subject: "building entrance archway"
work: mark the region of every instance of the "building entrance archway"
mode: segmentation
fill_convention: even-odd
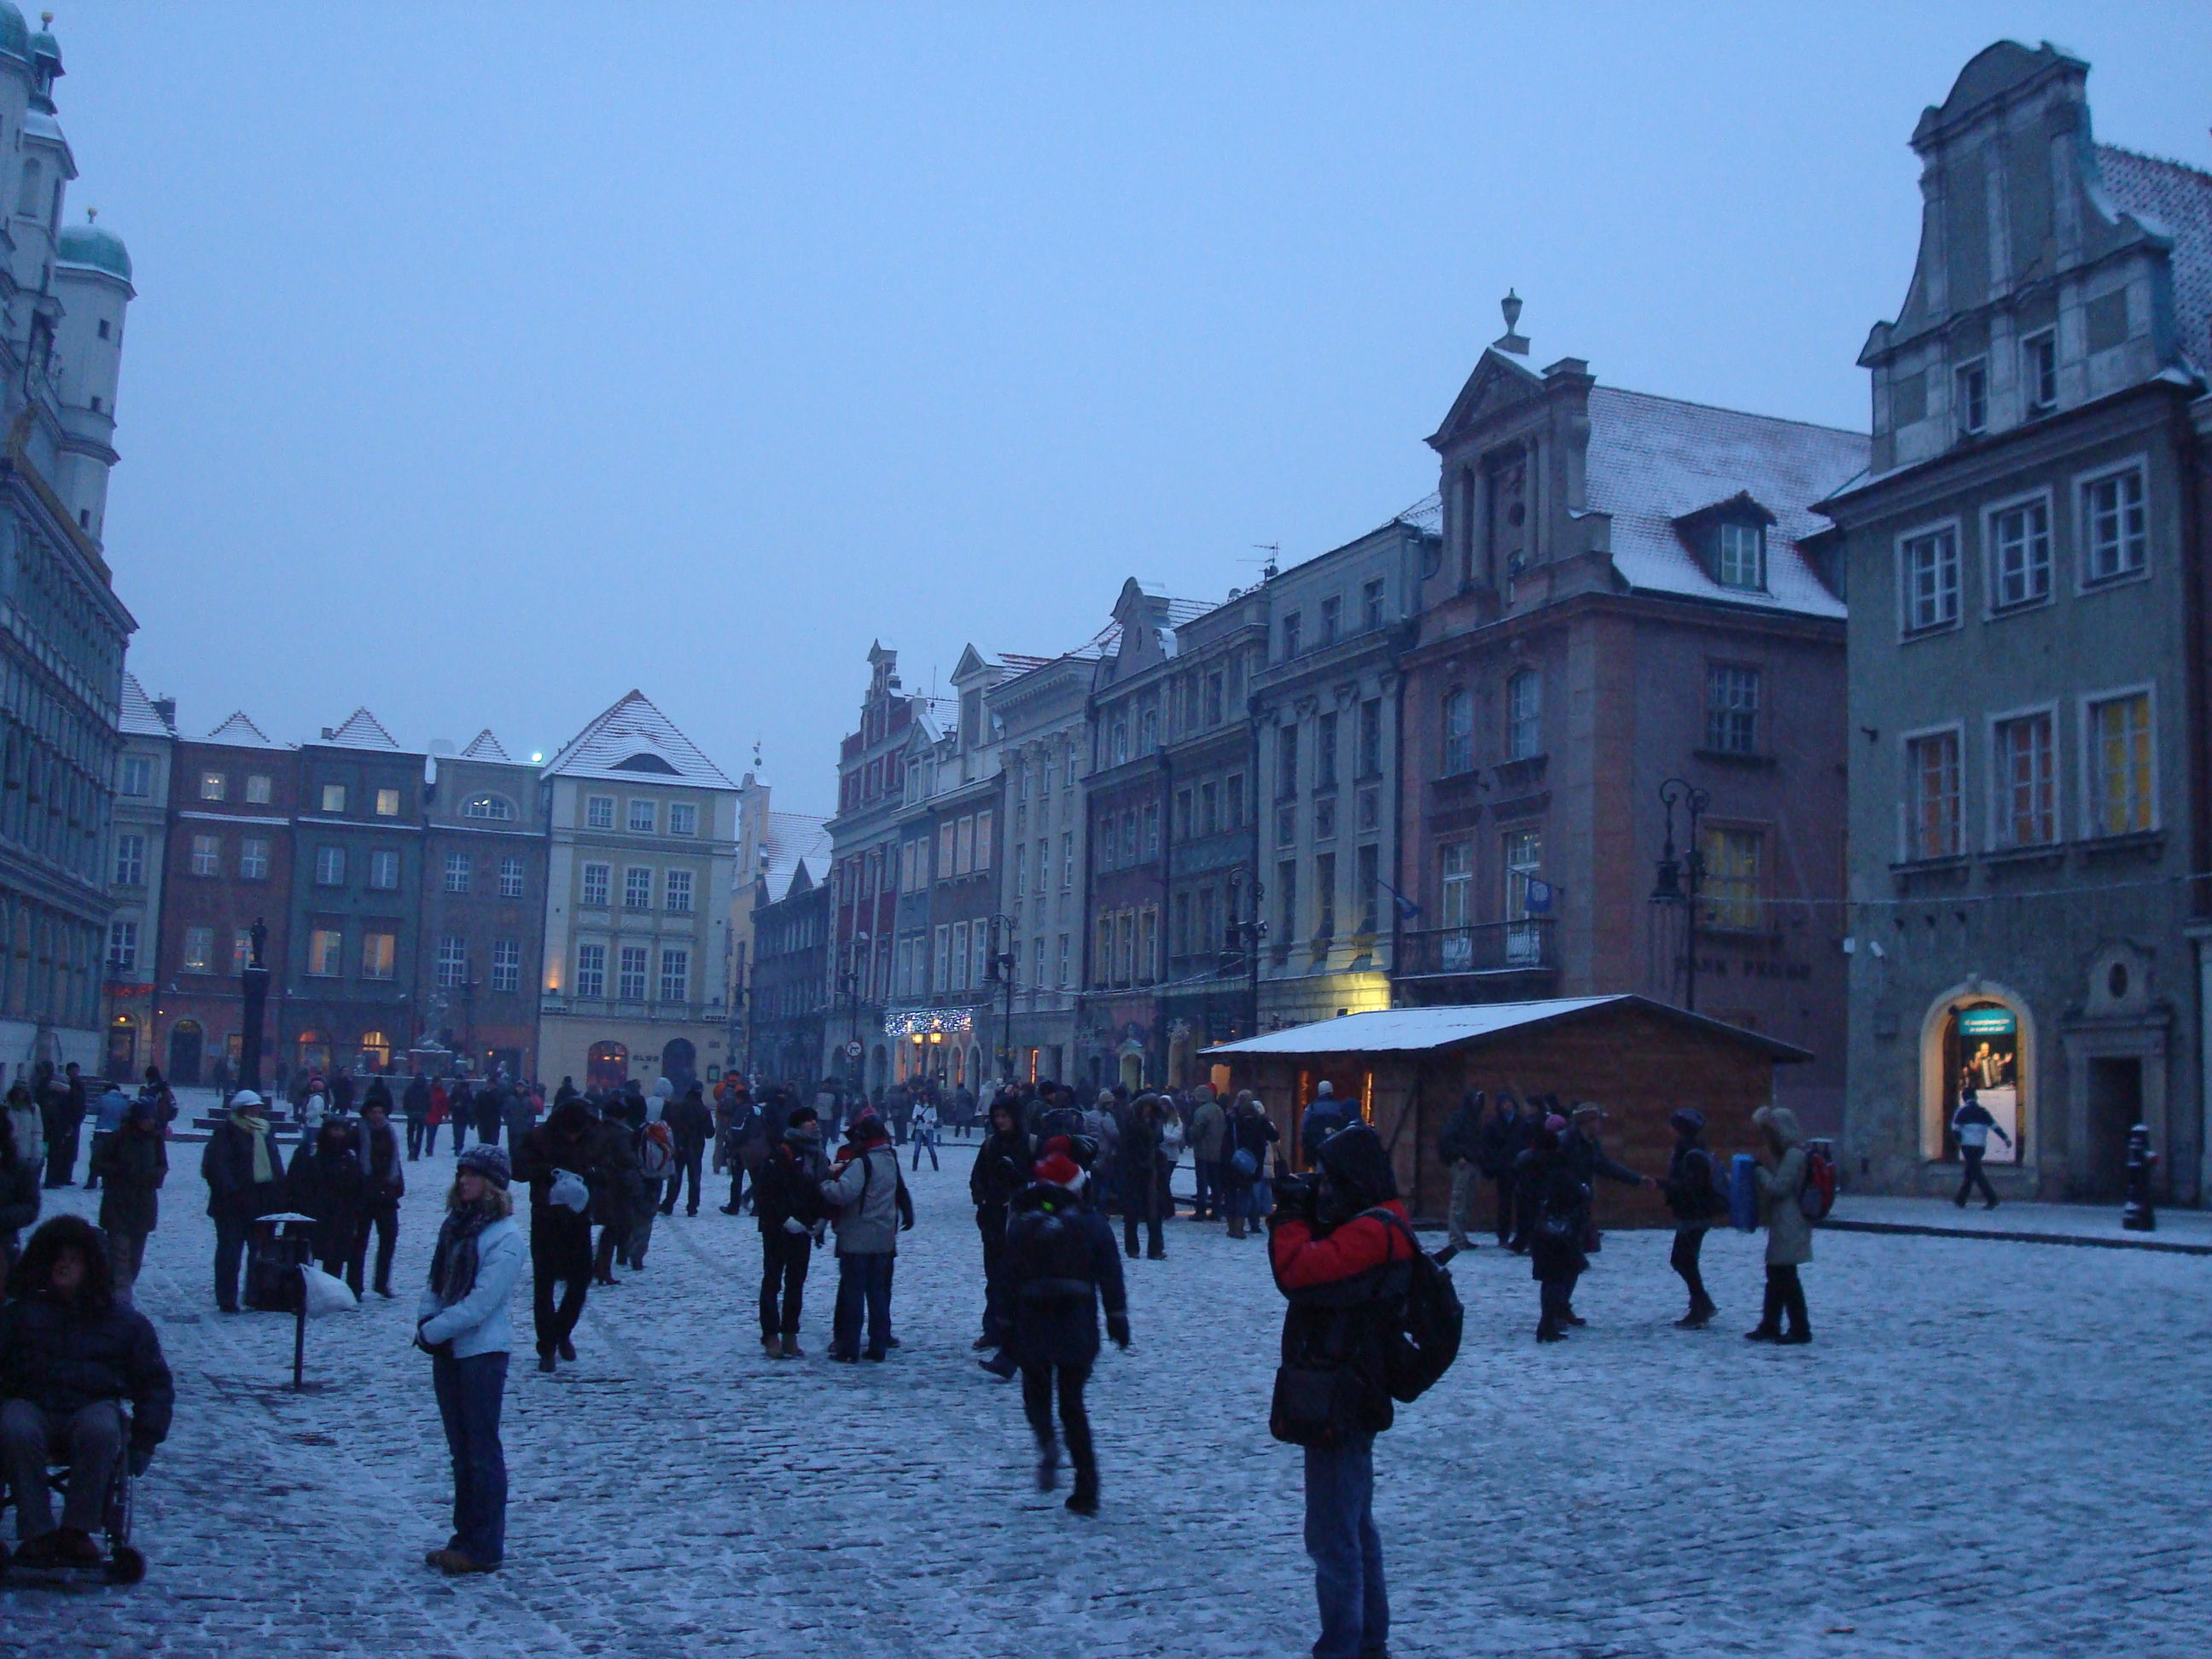
[[[2033,1020],[2025,1000],[2002,988],[1975,981],[1957,988],[1932,1003],[1923,1023],[1921,1048],[1923,1156],[1931,1161],[1957,1161],[1958,1144],[1951,1122],[1966,1092],[1972,1091],[2011,1141],[1991,1135],[1984,1159],[1991,1167],[2031,1162],[2037,1152],[2033,1139],[2038,1133]]]
[[[610,1090],[620,1089],[629,1079],[629,1056],[626,1045],[613,1042],[602,1042],[591,1045],[587,1054],[587,1086]]]
[[[169,1034],[167,1079],[172,1086],[195,1087],[200,1085],[204,1037],[203,1030],[197,1021],[187,1019],[176,1022]]]

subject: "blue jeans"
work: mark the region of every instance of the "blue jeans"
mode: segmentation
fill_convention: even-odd
[[[1314,1564],[1322,1632],[1312,1650],[1315,1659],[1352,1659],[1387,1647],[1389,1618],[1380,1538],[1373,1520],[1373,1435],[1359,1434],[1340,1449],[1305,1449],[1305,1547]]]
[[[433,1355],[433,1386],[452,1456],[454,1485],[453,1532],[447,1547],[462,1553],[481,1565],[495,1566],[502,1562],[508,1480],[499,1430],[508,1355],[502,1352],[459,1358],[445,1354]]]
[[[867,1357],[878,1359],[884,1358],[890,1333],[890,1308],[894,1256],[889,1253],[839,1255],[839,1280],[833,1316],[833,1351],[850,1357],[860,1354],[862,1315],[865,1307],[868,1335]]]

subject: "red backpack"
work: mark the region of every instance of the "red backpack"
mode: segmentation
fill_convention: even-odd
[[[1798,1196],[1801,1210],[1809,1222],[1823,1221],[1832,1212],[1837,1192],[1837,1171],[1832,1142],[1824,1139],[1808,1141],[1805,1178]]]

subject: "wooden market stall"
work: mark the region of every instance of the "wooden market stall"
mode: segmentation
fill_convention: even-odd
[[[1493,1103],[1502,1089],[1526,1102],[1531,1095],[1557,1095],[1564,1109],[1586,1100],[1604,1109],[1603,1143],[1614,1158],[1646,1174],[1664,1175],[1674,1138],[1666,1119],[1675,1108],[1692,1105],[1706,1114],[1709,1143],[1721,1158],[1753,1148],[1752,1112],[1772,1099],[1773,1066],[1810,1060],[1808,1050],[1636,994],[1410,1008],[1342,1016],[1212,1048],[1206,1056],[1231,1069],[1233,1088],[1255,1090],[1282,1134],[1285,1156],[1296,1158],[1297,1123],[1323,1079],[1355,1101],[1390,1148],[1401,1194],[1418,1218],[1442,1217],[1450,1178],[1436,1150],[1438,1137],[1467,1090],[1481,1088]],[[1656,1190],[1599,1182],[1599,1215],[1606,1225],[1656,1225],[1672,1222]]]

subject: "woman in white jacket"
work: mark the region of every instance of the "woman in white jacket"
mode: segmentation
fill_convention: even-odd
[[[513,1214],[508,1153],[497,1145],[478,1143],[461,1153],[431,1267],[428,1285],[418,1305],[416,1343],[432,1356],[434,1386],[452,1457],[454,1483],[453,1534],[446,1547],[427,1553],[425,1563],[450,1575],[495,1571],[502,1562],[507,1480],[499,1430],[512,1334],[509,1304],[525,1260],[525,1244]]]

